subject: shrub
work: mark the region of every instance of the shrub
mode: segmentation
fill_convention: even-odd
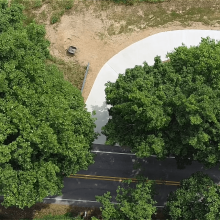
[[[51,24],[53,24],[59,21],[60,21],[60,17],[64,14],[64,10],[58,12],[57,11],[53,13],[50,20]]]
[[[35,0],[34,4],[34,8],[37,8],[42,6],[42,1],[40,0]]]
[[[72,0],[67,0],[65,1],[64,2],[64,6],[66,10],[68,10],[72,8],[74,3],[74,1]]]

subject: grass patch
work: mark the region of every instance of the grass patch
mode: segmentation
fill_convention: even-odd
[[[52,204],[38,203],[33,206],[29,208],[20,209],[18,208],[13,207],[5,208],[1,205],[0,206],[0,219],[9,220],[83,220],[81,219],[87,220],[91,220],[92,215],[93,216],[101,220],[102,218],[101,212],[99,208],[81,207],[66,205]],[[160,219],[162,220],[166,218],[163,215],[163,210],[160,208],[157,209],[157,214],[152,216],[152,219]],[[87,217],[83,218],[85,211],[87,212]]]
[[[60,19],[65,12],[66,11],[72,8],[74,3],[74,0],[52,0],[49,2],[47,2],[51,4],[49,5],[52,12],[51,18],[50,19],[50,23],[53,24],[60,21]]]
[[[34,22],[35,20],[36,22],[36,17],[35,16],[31,11],[28,15],[28,17],[26,14],[26,19],[24,21],[24,25],[27,25]]]
[[[111,0],[115,3],[120,4],[131,5],[135,5],[133,4],[143,2],[154,3],[158,3],[166,1],[164,0]]]
[[[35,0],[34,3],[33,8],[38,8],[42,6],[42,0]]]
[[[88,216],[84,219],[87,220],[91,219],[92,215],[100,219],[101,213],[101,212],[98,208],[80,207],[69,205],[52,204],[40,203],[36,203],[36,204],[29,208],[20,209],[16,207],[9,207],[7,208],[3,207],[0,203],[0,219],[5,220],[76,220],[83,219],[83,217],[86,210]]]
[[[39,17],[38,15],[39,20],[45,20],[43,21],[47,20],[48,16],[48,13],[47,15],[46,10],[43,10],[39,15]]]
[[[36,19],[37,20],[47,19],[48,15],[46,16],[44,13],[42,16],[41,12],[38,16],[34,15],[33,14],[33,10],[35,10],[42,7],[45,4],[49,5],[48,6],[48,10],[47,14],[50,14],[50,20],[51,24],[53,24],[60,21],[60,19],[65,12],[72,8],[74,4],[74,0],[11,0],[11,4],[16,3],[22,4],[25,7],[24,12],[24,13],[27,17],[26,25],[27,24],[29,24],[33,19],[34,16]]]
[[[60,19],[64,13],[66,11],[62,10],[57,10],[59,11],[54,11],[52,14],[51,18],[50,19],[50,23],[53,24],[59,21],[60,21]]]
[[[21,4],[25,6],[25,9],[33,9],[38,8],[42,6],[42,0],[11,0],[11,4],[16,3]]]
[[[63,72],[65,80],[69,81],[72,85],[76,87],[81,91],[82,86],[87,66],[82,66],[78,63],[76,61],[66,62],[64,60],[51,56],[52,57],[45,62],[47,63],[56,65],[61,72]]]
[[[32,220],[80,220],[84,219],[80,217],[82,216],[73,217],[71,213],[67,213],[63,215],[52,215],[52,214],[44,216],[43,218],[35,218]],[[19,219],[22,220],[31,220],[29,219]]]
[[[212,25],[220,23],[220,6],[218,0],[206,1],[208,0],[198,0],[194,1],[190,0],[117,0],[102,0],[94,2],[91,0],[78,0],[78,3],[74,4],[74,0],[12,0],[12,2],[20,3],[25,6],[25,14],[28,16],[27,23],[32,21],[34,16],[31,11],[42,7],[42,5],[47,4],[47,12],[38,15],[40,20],[47,19],[50,15],[50,23],[53,24],[59,22],[63,14],[72,8],[73,8],[75,13],[87,13],[91,5],[94,14],[95,13],[97,17],[101,17],[100,14],[104,11],[108,12],[106,18],[107,20],[112,21],[111,24],[106,27],[109,36],[116,35],[122,33],[128,33],[134,31],[135,29],[144,29],[150,27],[156,27],[165,25],[172,22],[180,22],[183,26],[187,26],[194,22],[200,22],[205,25]],[[119,31],[115,31],[114,23],[122,21],[126,22],[124,23]],[[117,7],[121,7],[121,11],[117,10]],[[132,4],[128,3],[132,1]],[[142,15],[139,15],[141,11]],[[158,4],[151,4],[156,3]]]
[[[220,8],[219,1],[217,0],[210,1],[204,0],[190,1],[192,0],[171,0],[169,1],[165,1],[161,3],[156,4],[152,4],[148,2],[142,2],[138,3],[139,1],[136,2],[137,4],[130,6],[117,6],[122,8],[119,10],[112,10],[112,13],[108,13],[108,19],[115,23],[126,22],[121,27],[120,31],[116,34],[123,33],[128,33],[137,29],[145,29],[149,27],[156,27],[163,26],[169,23],[175,22],[179,22],[183,26],[189,26],[194,22],[200,22],[205,25],[212,25],[219,24],[220,19]],[[114,35],[114,24],[111,24],[108,31],[109,35]],[[134,26],[136,28],[130,28]]]
[[[116,34],[114,26],[114,24],[112,24],[107,28],[107,32],[109,36],[111,36]]]
[[[68,10],[72,8],[74,3],[74,0],[66,0],[65,2],[64,0],[64,5],[63,6],[65,10]]]

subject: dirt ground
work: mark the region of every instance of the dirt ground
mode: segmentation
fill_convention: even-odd
[[[50,50],[51,54],[65,60],[75,59],[84,65],[91,63],[83,92],[84,101],[86,102],[95,80],[100,70],[105,63],[116,54],[125,48],[134,43],[145,38],[158,33],[167,31],[188,29],[209,30],[218,30],[220,26],[207,26],[200,23],[193,23],[187,27],[183,27],[179,22],[169,23],[163,26],[154,28],[147,28],[143,30],[137,29],[133,29],[132,33],[114,35],[110,36],[106,33],[106,27],[110,25],[111,21],[107,19],[107,13],[111,13],[111,10],[102,12],[101,17],[97,17],[92,7],[85,11],[78,13],[73,9],[69,10],[68,14],[63,15],[60,22],[53,25],[49,24],[49,19],[46,23],[46,36],[51,42]],[[77,52],[75,57],[68,57],[66,54],[66,49],[71,45],[77,47]],[[123,6],[118,6],[114,11],[121,11]],[[37,12],[39,13],[46,8],[46,4]],[[142,12],[140,9],[140,15]]]

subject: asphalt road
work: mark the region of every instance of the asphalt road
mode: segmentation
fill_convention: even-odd
[[[113,197],[113,202],[115,202],[116,191],[117,187],[122,184],[118,180],[122,178],[133,178],[142,172],[149,180],[172,181],[178,182],[185,178],[187,178],[193,173],[197,171],[202,171],[208,174],[216,183],[220,183],[220,173],[218,166],[214,168],[206,170],[203,165],[196,162],[182,170],[177,170],[175,159],[168,158],[163,161],[159,161],[154,157],[143,159],[139,159],[129,151],[129,149],[119,147],[99,145],[93,144],[93,150],[96,154],[94,165],[90,165],[87,171],[82,171],[78,172],[78,178],[70,177],[64,179],[63,195],[59,197],[49,197],[44,199],[46,203],[72,204],[80,206],[100,206],[100,204],[96,202],[95,195],[102,195],[108,191],[110,191]],[[165,184],[157,184],[156,189],[158,193],[155,197],[158,206],[164,206],[164,204],[167,199],[167,195],[172,191],[176,190],[179,186],[175,185],[169,185],[173,182],[168,182]],[[144,168],[142,171],[139,169],[134,169],[134,165],[138,162],[140,162]],[[116,178],[109,178],[111,177],[118,177]],[[91,176],[84,176],[89,175]]]

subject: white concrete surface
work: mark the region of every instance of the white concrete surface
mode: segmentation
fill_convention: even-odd
[[[176,31],[171,31],[159,33],[146,38],[133,44],[121,51],[113,57],[103,66],[98,75],[96,79],[86,102],[86,106],[89,112],[96,111],[96,127],[95,131],[101,133],[101,129],[108,121],[109,117],[107,107],[109,108],[111,106],[107,106],[105,102],[105,83],[109,82],[115,82],[118,77],[118,73],[125,73],[126,68],[133,68],[137,65],[142,65],[145,60],[149,65],[153,65],[155,56],[160,55],[162,60],[166,60],[166,55],[168,52],[172,52],[175,48],[181,46],[183,42],[187,47],[198,45],[201,41],[201,38],[209,37],[216,40],[220,40],[220,31],[212,30],[178,30]],[[92,143],[99,144],[105,144],[106,138],[104,135],[102,135]]]

